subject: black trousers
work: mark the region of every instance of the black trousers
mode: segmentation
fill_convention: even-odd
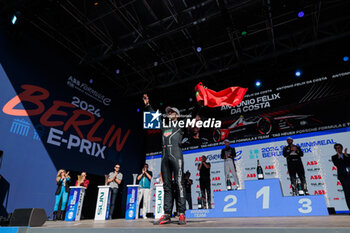
[[[288,161],[287,164],[289,174],[291,182],[293,192],[295,193],[297,192],[296,181],[296,175],[298,175],[299,179],[300,179],[303,190],[306,192],[308,191],[305,177],[305,172],[304,167],[301,161],[297,161],[293,162],[294,161]]]
[[[109,218],[112,218],[113,213],[115,208],[115,204],[118,193],[118,188],[112,188],[111,190],[112,194],[111,192],[111,198],[110,202],[111,201],[110,205]]]
[[[186,200],[189,206],[189,209],[192,209],[193,208],[192,203],[192,198],[191,193],[186,193]]]
[[[202,200],[203,208],[207,208],[207,204],[208,204],[208,208],[211,209],[211,188],[210,179],[206,179],[204,180],[200,180],[200,187],[202,196]]]
[[[347,177],[342,179],[339,179],[340,183],[341,182],[343,189],[347,205],[349,210],[350,210],[350,176]]]
[[[172,146],[171,146],[163,150],[163,155],[161,163],[161,169],[163,181],[164,195],[164,213],[171,215],[172,211],[173,204],[172,203],[175,198],[177,206],[178,207],[177,212],[181,213],[185,213],[186,207],[186,198],[185,187],[184,174],[183,170],[184,170],[183,156],[181,148]],[[174,193],[172,189],[172,175],[174,175],[175,184],[177,198],[173,197]]]

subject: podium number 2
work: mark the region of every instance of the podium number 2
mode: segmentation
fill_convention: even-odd
[[[305,213],[304,214],[312,212],[312,205],[311,207],[312,201],[310,199],[306,198],[303,198],[299,200],[298,203],[303,205],[299,208],[298,207],[298,211],[301,213]]]
[[[236,212],[237,210],[237,208],[232,208],[232,206],[234,206],[237,202],[237,197],[234,195],[227,195],[224,199],[225,202],[229,202],[227,201],[232,200],[231,202],[224,206],[223,212]]]
[[[256,194],[256,199],[257,199],[261,196],[263,196],[263,203],[262,208],[265,209],[269,209],[269,202],[270,190],[270,186],[265,186],[261,188]]]

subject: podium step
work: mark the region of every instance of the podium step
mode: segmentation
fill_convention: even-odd
[[[321,216],[328,215],[327,206],[323,195],[295,196],[284,197],[282,193],[281,186],[279,179],[268,179],[264,180],[245,181],[245,189],[239,190],[214,192],[214,197],[215,209],[208,209],[186,210],[186,218],[215,218],[238,217],[257,217],[280,216]]]

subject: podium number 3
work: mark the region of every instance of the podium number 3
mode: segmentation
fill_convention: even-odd
[[[256,194],[256,199],[257,199],[261,196],[263,196],[263,203],[262,208],[265,209],[269,209],[269,202],[270,190],[270,186],[265,186],[261,188]]]
[[[298,207],[298,211],[301,213],[305,213],[304,214],[312,212],[312,205],[311,207],[312,201],[310,199],[306,198],[303,198],[299,200],[298,203],[303,205],[299,208]]]
[[[229,202],[227,201],[232,200],[231,202],[224,206],[223,212],[236,212],[237,210],[237,208],[232,208],[232,206],[234,206],[237,202],[237,197],[234,195],[227,195],[224,199],[225,202]]]

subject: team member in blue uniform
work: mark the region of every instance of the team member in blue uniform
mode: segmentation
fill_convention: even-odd
[[[167,128],[162,128],[162,146],[163,144],[162,153],[161,170],[163,182],[164,194],[164,215],[159,219],[154,222],[155,225],[167,224],[171,221],[172,205],[173,200],[172,179],[172,175],[174,175],[174,179],[176,183],[177,199],[175,199],[177,203],[178,210],[179,216],[179,224],[181,225],[186,224],[185,212],[186,208],[186,203],[184,179],[184,161],[181,146],[183,135],[183,131],[177,123],[175,126],[172,124]],[[176,122],[180,114],[179,109],[172,107],[167,107],[166,112],[168,117],[172,122]],[[148,96],[145,94],[143,98],[147,111],[154,111],[150,105]]]
[[[69,175],[69,172],[65,173],[67,172],[63,169],[60,169],[57,174],[56,178],[56,182],[58,186],[55,195],[56,195],[55,202],[53,217],[53,221],[60,220],[64,220],[65,215],[66,205],[68,200],[69,188],[69,184],[71,181],[71,179]],[[60,213],[58,213],[58,208],[61,200],[62,198],[61,209]]]
[[[150,201],[151,195],[151,182],[153,174],[151,170],[150,172],[148,169],[148,164],[144,164],[144,166],[142,170],[142,172],[137,178],[137,179],[139,182],[140,188],[138,196],[138,202],[139,204],[143,198],[143,211],[142,216],[143,214],[143,219],[147,219],[147,216],[146,216],[149,210]]]

